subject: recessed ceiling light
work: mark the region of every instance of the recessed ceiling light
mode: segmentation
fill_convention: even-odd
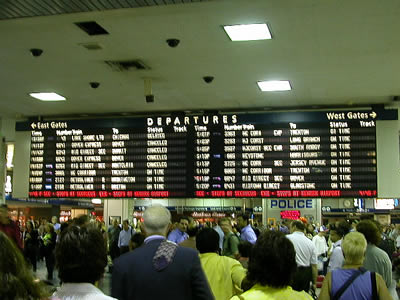
[[[267,24],[253,24],[239,25],[235,25],[223,26],[230,39],[233,41],[242,41],[259,40],[270,39],[272,38]]]
[[[261,91],[287,91],[291,90],[290,82],[288,81],[259,81],[257,83]]]
[[[30,96],[40,100],[43,101],[65,101],[66,99],[66,98],[56,93],[51,92],[49,93],[31,93],[29,94]]]

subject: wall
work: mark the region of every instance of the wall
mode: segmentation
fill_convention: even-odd
[[[130,219],[130,215],[128,210],[129,204],[129,202],[134,201],[131,199],[105,199],[103,205],[104,203],[104,208],[103,215],[107,228],[109,225],[109,216],[117,216],[121,217],[121,221],[125,219]]]
[[[160,204],[164,206],[176,207],[179,214],[179,207],[189,206],[200,207],[234,207],[251,208],[255,206],[262,206],[262,199],[245,199],[121,199],[106,199],[104,202],[104,219],[107,223],[110,216],[123,216],[122,220],[126,218],[131,219],[134,207],[137,206],[142,206],[147,207],[156,204]]]
[[[377,121],[377,160],[378,182],[378,198],[396,198],[400,197],[400,160],[399,153],[400,155],[399,144],[399,121]]]
[[[273,218],[277,221],[282,221],[280,213],[287,210],[299,210],[301,215],[301,216],[310,217],[310,215],[313,219],[313,222],[317,223],[321,223],[321,199],[316,198],[314,199],[262,199],[266,202],[263,206],[263,210],[265,210],[265,220],[263,217],[263,223],[266,224],[268,219]],[[306,207],[306,203],[310,204],[308,208]],[[302,207],[296,207],[300,205]]]
[[[6,173],[6,144],[3,142],[4,138],[0,130],[0,204],[1,204],[5,203],[5,191]]]
[[[14,171],[13,174],[13,198],[27,198],[29,190],[29,170],[30,148],[30,132],[16,132],[15,135]]]

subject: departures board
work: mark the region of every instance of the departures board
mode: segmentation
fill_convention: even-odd
[[[29,190],[29,198],[99,198],[150,197],[154,198],[183,197],[187,198],[260,197],[377,197],[377,185],[376,120],[384,118],[373,111],[330,111],[324,112],[220,114],[156,116],[124,119],[80,120],[56,121],[38,121],[30,123],[31,135]],[[397,112],[384,111],[387,119],[397,119]]]

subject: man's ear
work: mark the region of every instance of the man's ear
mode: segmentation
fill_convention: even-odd
[[[166,230],[165,234],[166,234],[171,230],[173,226],[172,222],[169,222],[168,227],[167,225]]]

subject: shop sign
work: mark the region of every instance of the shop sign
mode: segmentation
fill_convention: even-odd
[[[300,214],[301,215],[299,210],[289,210],[285,211],[280,211],[281,219],[289,219],[296,220],[300,218]]]
[[[71,215],[71,211],[69,210],[61,210],[60,212],[60,216],[66,216],[70,217]]]
[[[191,215],[192,217],[197,218],[221,218],[226,216],[226,214],[225,213],[213,212],[193,212]]]
[[[365,212],[369,213],[374,212],[382,213],[385,212],[381,210],[377,210],[368,208],[364,209],[350,208],[331,208],[330,211],[323,211],[323,213],[356,213]]]
[[[167,209],[171,211],[176,211],[178,210],[188,212],[198,211],[202,212],[206,211],[213,212],[217,211],[222,212],[232,212],[241,211],[242,207],[229,206],[225,207],[218,206],[216,207],[212,207],[192,206],[168,206]],[[134,206],[134,210],[137,211],[143,211],[148,207],[146,206]]]

